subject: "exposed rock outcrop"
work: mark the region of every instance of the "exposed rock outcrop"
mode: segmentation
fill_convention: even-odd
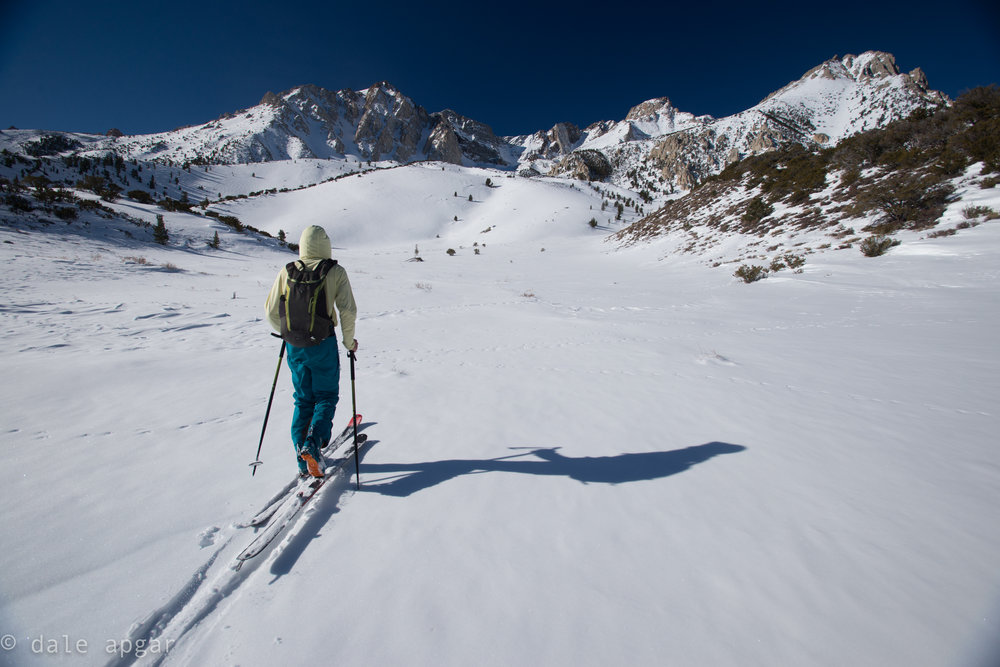
[[[408,98],[387,82],[382,82],[367,90],[361,115],[354,138],[363,155],[373,160],[393,158],[401,162],[408,162],[418,153],[418,145],[425,128],[430,125],[430,117],[424,109],[416,105]]]
[[[424,151],[429,159],[456,164],[462,164],[462,154],[457,135],[451,127],[445,122],[439,122],[432,131],[424,147]]]
[[[557,162],[550,171],[550,175],[568,177],[585,181],[603,180],[612,174],[613,168],[609,159],[600,151],[589,149],[584,149],[575,151]]]

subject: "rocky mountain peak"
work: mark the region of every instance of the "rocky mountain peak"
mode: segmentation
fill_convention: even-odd
[[[267,105],[273,107],[280,107],[283,102],[279,96],[272,92],[268,91],[261,100],[259,104],[262,105]]]
[[[897,75],[900,71],[892,54],[876,51],[864,52],[861,56],[848,55],[843,58],[842,62],[855,80],[860,81],[885,78]]]
[[[631,121],[638,121],[655,119],[658,116],[675,114],[676,110],[670,101],[667,97],[661,97],[648,100],[631,108],[624,120]]]

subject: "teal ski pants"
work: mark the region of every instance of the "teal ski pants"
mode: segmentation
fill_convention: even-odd
[[[292,445],[298,450],[304,443],[316,456],[323,446],[331,440],[332,424],[339,397],[340,366],[338,341],[334,335],[315,346],[305,348],[288,345],[287,362],[292,375],[295,408],[291,428]],[[304,468],[303,462],[299,459],[300,469]]]

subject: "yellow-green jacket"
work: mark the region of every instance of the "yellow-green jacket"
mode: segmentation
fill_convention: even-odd
[[[325,278],[325,291],[327,311],[335,325],[338,323],[337,313],[339,311],[343,345],[348,349],[353,349],[357,308],[346,270],[338,264],[332,268]],[[299,250],[300,256],[299,263],[307,269],[313,269],[324,259],[331,259],[331,242],[323,227],[315,226],[306,227],[300,238]],[[286,268],[282,267],[276,278],[266,301],[266,314],[269,325],[280,334],[280,320],[279,309],[280,297],[285,291],[288,277]]]

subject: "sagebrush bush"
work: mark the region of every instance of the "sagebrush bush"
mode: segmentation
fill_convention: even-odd
[[[968,206],[963,209],[963,215],[967,220],[971,220],[979,218],[994,219],[998,216],[997,212],[989,206]]]
[[[900,172],[880,180],[872,182],[860,190],[855,200],[854,212],[858,217],[873,210],[882,212],[879,221],[866,229],[878,235],[885,235],[901,229],[923,229],[934,225],[952,199],[955,187],[935,177],[911,172]]]
[[[797,273],[801,273],[806,260],[804,257],[791,253],[787,253],[772,260],[770,267],[770,271],[775,273],[787,268],[792,270]]]
[[[891,238],[887,236],[870,236],[862,241],[859,246],[862,253],[868,257],[875,257],[883,255],[892,247],[899,245],[900,241]]]
[[[135,189],[128,191],[127,196],[131,199],[140,203],[147,204],[152,204],[154,200],[150,193],[144,190]]]
[[[764,279],[767,276],[768,272],[763,266],[755,265],[742,265],[734,272],[733,276],[739,278],[748,284]]]
[[[69,221],[77,219],[78,215],[78,209],[71,207],[56,207],[54,210],[54,214],[60,219],[68,222]]]
[[[740,219],[747,225],[755,224],[772,213],[774,209],[773,205],[764,201],[761,196],[753,198],[747,206],[746,210]]]

